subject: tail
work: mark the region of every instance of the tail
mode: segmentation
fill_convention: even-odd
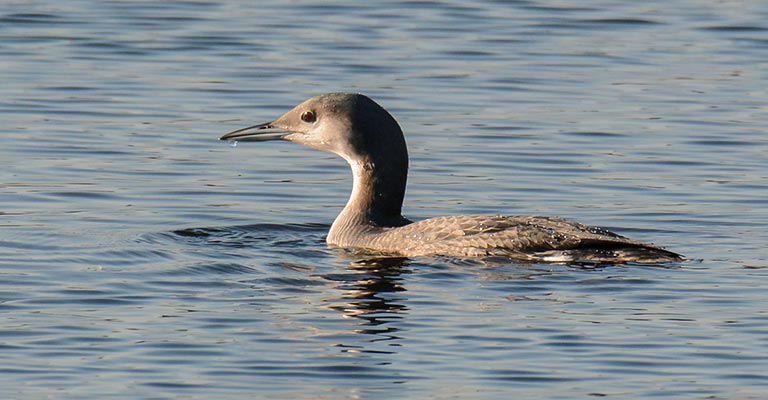
[[[607,263],[616,264],[630,263],[653,264],[664,264],[684,261],[685,258],[681,255],[668,250],[656,247],[634,246],[601,246],[599,247],[590,247],[576,248],[564,250],[554,250],[535,253],[534,256],[542,261],[553,262],[576,263]]]

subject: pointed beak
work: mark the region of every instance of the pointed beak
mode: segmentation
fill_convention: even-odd
[[[279,140],[292,133],[289,131],[282,128],[274,127],[272,122],[239,129],[226,134],[220,137],[219,140],[223,140],[243,142],[254,141],[260,141]]]

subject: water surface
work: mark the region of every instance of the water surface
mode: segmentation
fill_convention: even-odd
[[[347,2],[92,2],[6,2],[0,6],[0,227],[0,392],[3,398],[273,398],[296,399],[345,398],[763,398],[768,386],[767,227],[768,151],[766,93],[768,6],[758,2],[481,2],[443,3],[398,1],[370,4]],[[671,266],[574,266],[444,258],[368,259],[325,247],[325,233],[348,197],[352,177],[341,159],[288,143],[243,143],[235,149],[215,139],[227,131],[273,119],[311,95],[337,90],[365,92],[392,112],[405,130],[412,160],[405,210],[410,219],[469,213],[558,215],[601,226],[681,252],[692,260]]]

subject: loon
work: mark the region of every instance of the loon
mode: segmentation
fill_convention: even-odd
[[[403,257],[436,256],[450,256],[468,258],[506,257],[514,260],[535,262],[636,263],[661,263],[682,261],[681,255],[654,245],[633,240],[599,227],[589,226],[563,218],[538,216],[466,215],[439,217],[413,222],[402,215],[401,211],[406,188],[408,165],[408,154],[403,132],[391,114],[367,96],[356,93],[328,93],[308,99],[274,121],[233,131],[219,138],[232,142],[286,140],[316,149],[334,153],[347,161],[353,172],[353,190],[347,203],[332,225],[325,241],[329,246]]]

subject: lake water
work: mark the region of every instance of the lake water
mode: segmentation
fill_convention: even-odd
[[[4,399],[253,399],[407,399],[614,398],[763,399],[768,388],[768,3],[755,1],[595,1],[332,2],[64,1],[4,1],[0,9],[0,395]],[[308,97],[333,90],[366,92],[395,115],[406,133],[411,155],[411,172],[404,210],[411,219],[470,213],[559,215],[596,225],[685,254],[692,260],[671,266],[577,266],[434,258],[363,260],[324,245],[325,233],[350,194],[351,174],[342,159],[289,143],[244,143],[233,148],[216,139],[225,132],[273,119]]]

